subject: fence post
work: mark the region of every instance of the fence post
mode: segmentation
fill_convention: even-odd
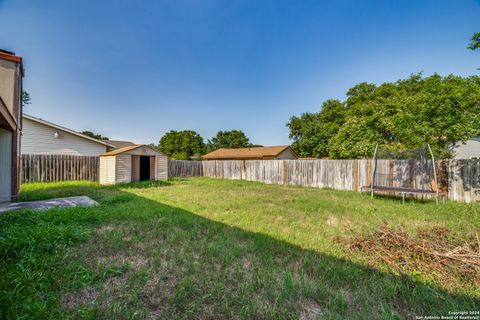
[[[438,187],[440,192],[444,192],[448,194],[448,181],[449,177],[448,176],[448,172],[446,169],[448,166],[448,160],[439,160],[437,161],[438,173]]]
[[[282,176],[283,184],[286,185],[288,184],[287,177],[287,171],[286,164],[286,160],[282,160]]]

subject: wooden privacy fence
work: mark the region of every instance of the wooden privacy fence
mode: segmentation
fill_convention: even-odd
[[[36,182],[51,182],[73,180],[81,180],[98,181],[99,173],[99,156],[84,156],[62,155],[39,155],[23,154],[21,158],[21,183]]]
[[[372,160],[366,159],[359,160],[253,160],[201,161],[169,161],[169,177],[205,176],[214,178],[239,179],[275,184],[295,185],[343,190],[361,191],[361,187],[370,185],[373,167]],[[480,201],[480,160],[440,160],[436,162],[438,175],[439,190],[447,193],[449,198],[456,201],[467,202]],[[377,160],[377,174],[375,184],[428,190],[435,186],[430,173],[434,169],[431,161],[423,164],[413,160]]]
[[[201,161],[192,161],[172,160],[168,160],[168,177],[184,177],[203,176],[203,167]]]

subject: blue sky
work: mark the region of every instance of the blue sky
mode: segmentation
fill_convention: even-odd
[[[362,81],[377,83],[404,78],[415,72],[467,75],[479,74],[480,53],[465,49],[471,34],[480,30],[480,0],[431,1],[284,1],[280,0],[224,1],[196,0],[185,1],[131,0],[74,1],[70,0],[0,0],[0,48],[14,51],[24,57],[26,70],[24,85],[34,101],[25,112],[79,131],[88,129],[113,138],[132,140],[139,143],[157,142],[164,133],[170,130],[193,129],[206,139],[211,138],[218,130],[241,129],[257,144],[273,145],[290,143],[286,123],[292,115],[318,110],[324,100],[331,98],[343,99],[348,88]]]

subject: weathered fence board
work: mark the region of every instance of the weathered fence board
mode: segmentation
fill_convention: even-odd
[[[467,160],[461,159],[463,160],[452,160],[447,164],[448,178],[448,194],[450,199],[458,201],[471,202],[480,201],[480,160],[476,159]]]
[[[51,182],[73,180],[81,180],[98,181],[99,169],[99,157],[95,156],[52,155],[43,155],[23,154],[21,158],[21,183],[38,182]]]
[[[202,162],[198,161],[192,161],[172,160],[168,160],[168,177],[186,177],[199,176],[203,176],[203,169]]]
[[[350,160],[321,160],[252,160],[202,161],[169,161],[169,177],[205,176],[214,178],[237,179],[262,182],[272,184],[294,185],[345,190],[361,191],[363,187],[370,185],[373,170],[377,170],[375,185],[390,185],[394,187],[399,187],[423,189],[430,189],[435,186],[433,171],[433,163],[429,161],[425,163],[412,160],[377,160],[376,165],[373,160],[368,159]],[[439,190],[447,193],[450,199],[463,202],[473,202],[480,201],[480,160],[441,160],[436,163]]]

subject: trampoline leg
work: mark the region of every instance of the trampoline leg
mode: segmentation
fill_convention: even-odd
[[[405,204],[405,193],[402,193],[402,204]]]

